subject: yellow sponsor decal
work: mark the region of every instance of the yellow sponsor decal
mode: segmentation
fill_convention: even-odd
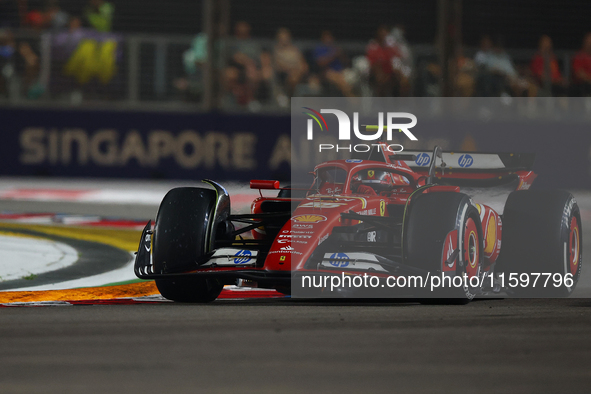
[[[485,255],[488,255],[492,253],[497,241],[496,238],[496,224],[494,219],[491,214],[491,216],[488,221],[487,228],[487,232],[486,239],[487,243],[486,247],[484,251]]]
[[[291,220],[297,223],[318,223],[327,220],[326,216],[320,215],[297,215],[299,216],[294,216]]]

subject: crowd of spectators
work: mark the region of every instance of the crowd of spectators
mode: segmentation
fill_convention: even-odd
[[[111,32],[114,13],[114,6],[106,0],[89,0],[80,14],[66,12],[61,6],[59,0],[48,0],[32,3],[25,0],[0,0],[0,97],[13,96],[24,96],[30,99],[35,99],[42,96],[46,87],[39,82],[40,62],[39,33],[49,31],[53,33],[68,32],[73,34],[82,27],[101,32]],[[18,37],[14,36],[16,30],[20,33]]]
[[[551,36],[540,35],[537,51],[532,56],[533,50],[524,58],[523,52],[507,51],[501,37],[483,36],[476,50],[456,47],[452,62],[447,68],[448,75],[444,75],[437,54],[438,44],[433,45],[430,53],[415,50],[406,39],[404,25],[379,26],[373,37],[363,44],[340,41],[330,30],[320,29],[317,40],[298,40],[287,27],[278,28],[274,38],[253,38],[250,24],[245,21],[237,21],[232,28],[231,34],[215,44],[214,76],[218,77],[219,104],[223,107],[258,109],[264,106],[287,108],[291,96],[440,96],[443,78],[451,82],[453,95],[469,97],[513,96],[517,97],[552,96],[591,96],[591,32],[584,37],[581,49],[574,54],[561,51],[556,56]],[[116,8],[107,0],[85,0],[75,11],[63,9],[59,0],[39,0],[33,3],[22,0],[0,0],[0,97],[10,95],[10,90],[21,89],[21,94],[31,99],[42,96],[44,87],[39,83],[40,51],[38,40],[15,38],[14,32],[51,32],[63,39],[76,36],[83,28],[104,34],[112,30]],[[178,61],[183,71],[172,76],[169,89],[189,101],[201,101],[204,93],[204,68],[208,59],[207,34],[199,33]],[[78,41],[72,40],[72,53]],[[20,87],[10,86],[17,79]]]
[[[290,30],[284,27],[278,29],[273,45],[266,47],[250,35],[250,25],[245,21],[236,22],[229,46],[223,74],[222,97],[223,106],[258,108],[262,105],[288,106],[290,96],[436,96],[442,95],[440,87],[443,76],[436,55],[419,63],[413,54],[411,46],[405,38],[404,26],[379,26],[374,37],[367,42],[364,52],[343,49],[330,30],[321,30],[317,44],[301,41],[299,45],[294,44]],[[584,37],[582,48],[565,62],[565,57],[558,58],[554,52],[552,39],[547,35],[540,36],[537,51],[528,59],[520,58],[516,62],[506,49],[501,37],[483,36],[478,49],[469,57],[462,47],[457,47],[448,70],[454,96],[473,97],[492,97],[503,96],[524,97],[547,96],[591,96],[591,32]]]
[[[78,13],[64,10],[61,6],[59,0],[48,0],[33,2],[25,0],[0,0],[0,29],[29,29],[37,31],[50,29],[53,30],[61,30],[67,28],[72,18],[78,18],[82,20],[85,25],[98,31],[111,31],[114,13],[114,7],[110,2],[103,0],[88,0],[83,8],[77,7]]]

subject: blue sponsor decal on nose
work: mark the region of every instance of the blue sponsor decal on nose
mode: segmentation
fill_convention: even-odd
[[[472,156],[468,154],[464,154],[460,156],[458,160],[458,165],[463,168],[466,168],[471,166],[474,162],[474,160]]]
[[[415,162],[418,166],[425,166],[429,165],[431,159],[429,155],[426,153],[419,153],[421,154],[417,155]]]
[[[237,264],[245,264],[252,260],[252,255],[251,251],[247,250],[240,250],[240,251],[236,253],[234,257],[238,257],[234,259],[234,263]]]
[[[360,163],[364,160],[360,159],[348,159],[347,158],[346,163]]]
[[[331,260],[329,262],[332,266],[339,267],[346,267],[350,264],[349,263],[348,261],[341,261],[344,260],[348,260],[349,258],[348,254],[342,253],[333,253],[330,257]]]

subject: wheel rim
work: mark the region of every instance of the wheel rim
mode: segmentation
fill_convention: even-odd
[[[472,218],[468,218],[465,228],[464,237],[464,243],[465,253],[464,258],[466,274],[470,277],[478,276],[480,255],[479,240],[476,224]]]
[[[578,222],[575,216],[571,220],[570,228],[569,245],[569,249],[570,253],[569,257],[570,267],[570,273],[575,276],[579,267],[580,251],[580,232]]]

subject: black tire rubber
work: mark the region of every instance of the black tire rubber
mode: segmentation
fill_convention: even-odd
[[[527,190],[510,193],[502,217],[503,230],[501,250],[495,271],[505,273],[505,285],[508,285],[508,275],[514,272],[518,276],[522,274],[547,273],[564,275],[569,273],[573,275],[573,287],[564,286],[554,287],[554,283],[544,285],[544,281],[538,280],[534,288],[530,285],[524,288],[520,285],[513,288],[507,288],[510,295],[522,297],[567,297],[572,293],[580,276],[582,264],[582,225],[579,207],[571,193],[560,190],[545,191]],[[578,255],[568,246],[571,234],[571,222],[574,218],[578,225]],[[577,260],[574,275],[571,271],[569,260]]]
[[[455,276],[462,275],[466,269],[463,235],[466,223],[471,217],[476,226],[478,237],[477,243],[479,248],[478,273],[483,261],[483,246],[482,228],[477,208],[473,205],[468,195],[448,191],[418,195],[411,203],[405,220],[404,247],[403,253],[406,264],[428,271],[433,275],[441,275],[445,240],[450,231],[458,229],[458,241],[461,251],[456,261],[456,267]],[[424,303],[442,303],[459,304],[466,303],[473,299],[477,291],[469,287],[439,289],[433,293],[423,291],[422,295],[429,298],[420,299]]]
[[[168,299],[176,302],[191,303],[206,303],[214,301],[219,295],[223,288],[223,284],[221,284],[214,279],[210,279],[194,277],[182,277],[184,278],[166,279],[158,279],[155,281],[158,289],[162,296]]]
[[[154,272],[163,274],[180,273],[197,268],[196,262],[208,251],[207,236],[214,236],[210,221],[215,207],[216,199],[216,192],[207,188],[174,188],[168,192],[162,201],[157,215],[153,238],[153,256]],[[179,302],[212,302],[220,293],[224,285],[213,279],[192,277],[168,279],[157,279],[156,284],[160,292],[165,298]]]

